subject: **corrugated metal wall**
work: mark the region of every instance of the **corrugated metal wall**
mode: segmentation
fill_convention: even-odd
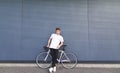
[[[60,27],[62,30],[62,35],[64,36],[65,42],[70,48],[70,49],[65,50],[69,52],[74,52],[77,56],[80,62],[81,61],[120,61],[120,52],[119,54],[120,48],[120,8],[120,1],[118,0],[0,0],[0,60],[34,60],[36,56],[39,52],[43,51],[43,46],[47,44],[47,41],[51,33],[53,33],[56,27]]]

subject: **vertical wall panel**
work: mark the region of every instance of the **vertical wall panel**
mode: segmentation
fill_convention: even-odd
[[[20,55],[21,50],[20,52],[19,50],[21,49],[21,44],[20,39],[21,41],[20,37],[21,39],[21,4],[22,6],[21,0],[0,0],[0,60],[15,60],[19,59]]]
[[[90,60],[101,61],[101,60],[104,61],[119,61],[120,59],[119,55],[120,47],[120,20],[119,21],[120,17],[120,1],[118,0],[89,0],[89,26],[90,42],[89,40],[90,44]]]

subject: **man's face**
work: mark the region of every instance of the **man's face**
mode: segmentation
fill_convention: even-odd
[[[56,30],[56,34],[60,34],[62,32],[60,30]]]

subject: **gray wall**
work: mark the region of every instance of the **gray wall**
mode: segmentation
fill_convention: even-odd
[[[36,55],[40,52],[43,51],[43,46],[47,44],[47,41],[51,33],[53,33],[56,27],[60,27],[62,30],[62,34],[65,40],[65,44],[67,44],[70,48],[71,49],[66,49],[66,52],[74,52],[77,56],[80,62],[81,61],[120,61],[120,52],[119,54],[120,48],[120,18],[120,0],[0,0],[0,60],[30,60],[35,60]]]

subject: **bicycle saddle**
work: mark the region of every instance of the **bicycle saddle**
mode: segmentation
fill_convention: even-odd
[[[63,50],[65,50],[65,47],[68,45],[62,45],[61,48]]]
[[[49,48],[47,46],[43,46],[44,50],[47,51],[48,51]]]
[[[68,45],[62,45],[62,47],[66,47]]]

